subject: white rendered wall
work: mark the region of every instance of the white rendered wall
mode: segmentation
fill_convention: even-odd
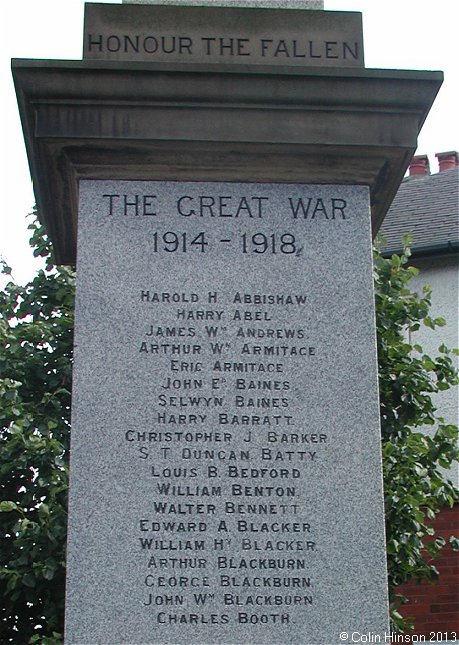
[[[431,313],[432,317],[440,316],[446,319],[447,325],[433,330],[422,326],[415,336],[415,341],[423,347],[424,352],[434,357],[438,355],[438,347],[443,343],[451,349],[459,346],[458,330],[459,292],[459,257],[450,256],[439,257],[412,261],[420,270],[420,274],[411,281],[411,288],[421,293],[424,285],[428,284],[432,286],[432,304]],[[456,387],[433,396],[438,409],[438,413],[449,423],[459,424],[459,388]],[[458,481],[457,466],[450,473],[457,484]],[[456,366],[458,366],[458,357],[454,357]]]

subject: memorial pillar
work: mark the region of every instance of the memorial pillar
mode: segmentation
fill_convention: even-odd
[[[14,61],[14,74],[40,212],[62,262],[77,262],[77,281],[66,628],[66,643],[352,643],[352,633],[383,635],[389,631],[371,251],[371,240],[388,208],[416,146],[416,138],[441,82],[441,73],[364,69],[361,15],[320,11],[90,4],[86,8],[84,61]]]

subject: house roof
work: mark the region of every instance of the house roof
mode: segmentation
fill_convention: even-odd
[[[402,247],[402,236],[407,233],[411,234],[413,240],[411,246],[413,255],[428,255],[447,252],[456,252],[459,248],[459,166],[433,175],[416,175],[406,178],[402,183],[380,229],[380,233],[387,241],[382,250],[384,255],[400,251]]]

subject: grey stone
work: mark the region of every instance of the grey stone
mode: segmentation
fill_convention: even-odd
[[[191,6],[223,6],[238,7],[281,8],[308,9],[324,10],[324,0],[122,0],[123,4],[141,4]]]
[[[320,185],[81,180],[80,186],[78,266],[67,589],[67,643],[146,644],[184,643],[333,644],[350,642],[341,633],[381,634],[388,629],[378,397],[372,282],[369,192],[367,187]]]
[[[141,61],[152,63],[209,64],[314,67],[364,67],[362,18],[359,12],[334,12],[272,9],[232,5],[222,6],[189,6],[138,4],[120,5],[87,3],[85,7],[84,58],[88,60]]]

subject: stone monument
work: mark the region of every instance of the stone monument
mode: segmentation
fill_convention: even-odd
[[[417,135],[441,82],[441,73],[365,70],[360,15],[290,9],[126,5],[87,4],[83,61],[14,61],[13,68],[39,209],[61,262],[77,262],[77,289],[67,590],[66,643],[84,644],[331,644],[352,642],[353,634],[385,635],[388,625],[380,439],[370,236],[377,230],[415,149]]]

